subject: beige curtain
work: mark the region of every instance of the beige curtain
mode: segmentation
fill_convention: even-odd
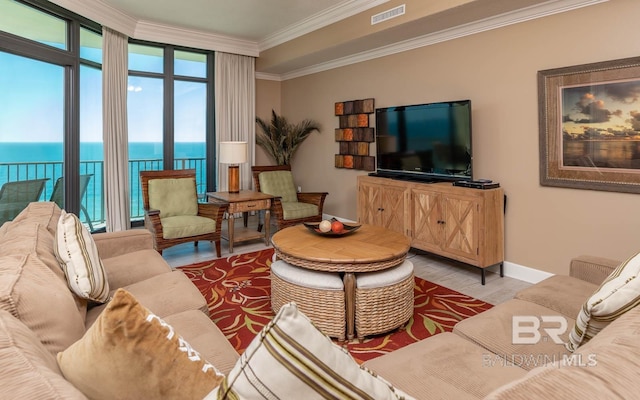
[[[217,52],[215,56],[215,103],[216,135],[217,149],[219,149],[218,143],[222,141],[246,141],[248,145],[248,162],[240,165],[240,190],[247,190],[252,187],[251,167],[254,163],[255,155],[255,61],[253,57]],[[218,164],[217,190],[225,192],[228,188],[228,169],[226,165]],[[215,159],[219,159],[218,153]]]
[[[128,71],[128,37],[107,27],[103,27],[103,130],[104,152],[104,192],[106,221],[106,230],[109,232],[126,230],[130,228],[130,203],[128,169],[127,95]]]

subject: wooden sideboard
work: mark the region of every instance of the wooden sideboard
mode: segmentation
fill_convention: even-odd
[[[504,191],[500,188],[483,190],[453,186],[451,182],[431,183],[423,183],[368,176],[358,176],[358,222],[380,226],[405,234],[410,238],[412,247],[466,263],[481,268],[483,285],[485,281],[485,268],[496,265],[500,265],[500,275],[503,276],[504,247]]]

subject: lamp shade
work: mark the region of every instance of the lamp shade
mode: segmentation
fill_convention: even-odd
[[[219,162],[225,164],[236,164],[243,163],[247,162],[247,142],[238,142],[227,141],[225,142],[220,142]]]

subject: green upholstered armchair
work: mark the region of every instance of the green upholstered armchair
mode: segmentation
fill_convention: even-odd
[[[327,192],[314,192],[298,193],[294,184],[290,165],[281,165],[279,166],[252,166],[252,172],[255,190],[275,196],[270,209],[271,217],[276,223],[278,229],[280,229],[305,222],[318,222],[322,220],[323,206],[325,198],[328,194]],[[259,225],[258,230],[261,230],[262,225]]]
[[[221,247],[220,242],[222,221],[226,206],[207,203],[199,203],[196,188],[195,169],[181,170],[140,171],[141,182],[145,220],[145,227],[152,232],[156,250],[161,254],[163,249],[179,244],[193,241],[196,247],[199,240],[208,240],[215,244],[217,257],[221,257]]]

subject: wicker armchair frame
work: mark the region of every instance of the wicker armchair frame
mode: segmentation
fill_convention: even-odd
[[[216,231],[206,234],[179,238],[167,239],[163,238],[163,230],[160,215],[160,210],[150,209],[149,204],[149,180],[154,179],[171,179],[196,177],[195,169],[187,169],[183,170],[140,171],[140,177],[143,197],[144,219],[145,228],[149,230],[153,235],[155,248],[161,255],[163,250],[169,247],[188,242],[194,242],[194,246],[198,246],[198,241],[210,241],[215,244],[217,257],[221,257],[221,232],[223,217],[228,205],[223,204],[198,203],[198,216],[206,217],[216,221]]]
[[[302,218],[284,220],[282,204],[280,197],[276,197],[272,200],[270,212],[272,220],[276,222],[278,230],[305,222],[320,222],[322,218],[324,201],[329,192],[298,192],[297,196],[298,202],[313,204],[318,206],[318,214],[313,216]],[[255,191],[260,191],[259,174],[263,172],[274,171],[291,171],[291,165],[280,165],[276,166],[252,166],[252,173]],[[263,225],[259,225],[257,230],[261,231]]]

